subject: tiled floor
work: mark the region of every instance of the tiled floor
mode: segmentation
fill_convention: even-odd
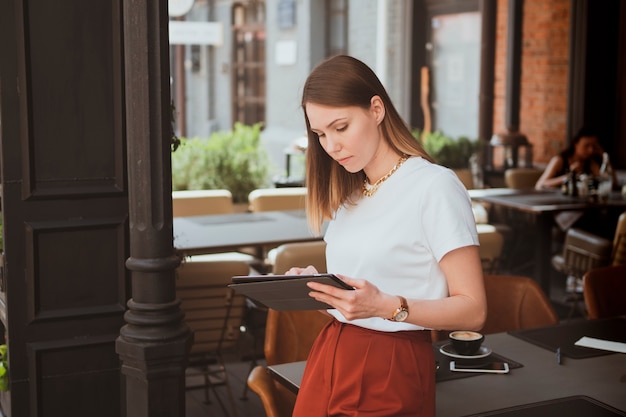
[[[217,393],[227,409],[228,413],[223,410],[220,405],[213,392],[209,393],[210,402],[206,404],[204,389],[196,389],[188,390],[186,394],[186,417],[219,417],[226,416],[253,417],[261,417],[265,416],[262,404],[260,398],[253,392],[248,392],[245,400],[241,399],[250,364],[246,362],[239,361],[235,359],[229,360],[226,366],[236,409],[236,414],[231,411],[229,404],[227,391],[225,386],[220,386],[216,387]]]
[[[216,386],[216,392],[209,392],[209,402],[205,402],[205,392],[203,388],[188,389],[186,393],[186,417],[264,417],[265,413],[260,399],[257,394],[248,390],[244,397],[244,389],[252,361],[242,359],[243,355],[248,355],[255,350],[253,340],[248,333],[242,335],[239,346],[235,350],[224,355],[226,369],[236,412],[232,411],[226,386],[222,385]],[[187,386],[199,385],[198,377],[188,378]],[[257,357],[262,356],[262,341],[257,341],[256,347]],[[264,359],[258,359],[257,362],[260,366],[265,364]],[[226,411],[220,404],[219,398],[223,402]]]

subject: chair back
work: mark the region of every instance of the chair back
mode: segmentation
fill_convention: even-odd
[[[626,265],[626,211],[619,216],[617,224],[613,242],[612,259],[612,265]]]
[[[512,275],[484,275],[488,314],[482,332],[487,334],[531,328],[557,324],[559,319],[551,303],[536,281],[528,277]]]
[[[487,224],[476,224],[477,228],[479,241],[479,255],[481,259],[484,273],[493,273],[498,269],[504,243],[504,236],[497,230],[495,226]]]
[[[305,210],[307,187],[286,187],[284,188],[273,188],[257,189],[250,192],[248,196],[249,210],[253,212],[273,211],[292,210]]]
[[[536,183],[541,176],[543,172],[542,170],[534,168],[510,168],[506,170],[504,175],[505,179],[505,183],[508,188],[519,189],[533,189]]]
[[[463,168],[464,169],[455,169],[454,171],[461,182],[462,182],[466,189],[474,189],[475,187],[473,174],[471,170]]]
[[[595,319],[626,315],[626,265],[617,265],[593,269],[587,272],[583,278],[583,287],[584,301],[589,319]]]
[[[306,267],[310,265],[314,266],[320,274],[327,271],[325,254],[326,244],[322,239],[321,241],[303,242],[284,244],[280,246],[276,249],[275,256],[273,262],[273,274],[283,274],[292,267]]]
[[[612,242],[607,239],[577,228],[569,228],[566,234],[562,254],[556,255],[552,258],[552,263],[555,269],[565,274],[580,278],[589,270],[595,268],[608,265],[610,261],[612,246]]]
[[[182,217],[206,215],[217,214],[228,214],[234,212],[233,198],[231,192],[225,189],[219,189],[217,190],[184,190],[172,192],[172,205],[174,217]]]
[[[185,321],[194,333],[194,339],[189,356],[200,355],[220,354],[223,350],[233,346],[237,343],[245,309],[245,297],[236,293],[226,285],[231,284],[231,277],[235,275],[248,275],[250,270],[249,265],[242,261],[199,261],[195,262],[186,262],[177,268],[176,291],[177,296],[181,303],[181,309],[185,314]]]
[[[267,318],[264,351],[267,364],[272,365],[306,360],[313,344],[322,328],[331,320],[330,316],[316,310],[304,311],[277,311],[269,309]],[[247,382],[249,388],[260,396],[267,417],[291,417],[296,399],[296,395],[278,382],[273,380],[264,366],[256,366],[249,375]]]
[[[288,390],[276,381],[270,376],[266,367],[258,365],[254,367],[250,373],[247,380],[247,386],[260,397],[263,405],[266,417],[291,417],[295,406],[296,394]]]
[[[264,346],[264,351],[267,364],[271,365],[306,360],[310,350],[317,336],[323,327],[330,321],[331,317],[323,313],[316,310],[296,311],[276,311],[269,308],[266,325],[266,332]]]
[[[226,370],[225,362],[222,354],[224,350],[235,347],[238,342],[244,315],[245,298],[227,286],[234,275],[247,275],[251,269],[245,261],[197,261],[183,263],[177,268],[176,293],[185,316],[184,320],[193,332],[193,341],[188,359],[188,366],[186,370],[186,389],[204,388],[205,403],[209,401],[209,390],[217,396],[216,385],[225,385],[230,407],[230,412],[223,401],[218,401],[225,415],[236,415],[236,405]],[[204,381],[198,386],[197,380]]]

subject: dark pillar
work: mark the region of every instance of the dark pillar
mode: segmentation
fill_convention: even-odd
[[[173,249],[170,141],[171,135],[170,112],[168,24],[168,0],[133,0],[124,2],[124,25],[126,122],[129,195],[130,257],[126,263],[132,277],[132,297],[125,315],[126,325],[122,328],[115,347],[122,361],[122,373],[125,377],[126,395],[126,415],[134,417],[179,417],[185,415],[185,395],[184,372],[191,341],[190,329],[182,322],[183,316],[175,292],[175,269],[180,262]]]
[[[481,57],[479,115],[480,115],[478,136],[480,140],[487,141],[491,138],[493,131],[494,86],[496,25],[497,11],[497,2],[490,0],[480,0],[480,7],[482,19],[481,30]]]
[[[519,131],[520,92],[522,49],[523,0],[508,0],[507,52],[505,112],[505,131],[493,135],[489,143],[487,167],[489,171],[494,171],[494,148],[499,147],[504,149],[503,165],[499,174],[503,174],[506,169],[519,167],[519,149],[525,149],[524,162],[523,166],[528,167],[532,165],[532,146],[525,135]]]
[[[508,23],[507,46],[506,96],[505,121],[507,132],[517,132],[519,128],[520,94],[521,69],[522,53],[522,34],[523,12],[523,0],[509,0],[508,5]]]

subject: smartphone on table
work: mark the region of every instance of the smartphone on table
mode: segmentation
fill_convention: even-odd
[[[504,374],[509,372],[509,368],[508,363],[504,362],[489,362],[481,364],[462,364],[455,361],[450,361],[450,370],[454,372],[468,372],[489,373],[493,373]]]

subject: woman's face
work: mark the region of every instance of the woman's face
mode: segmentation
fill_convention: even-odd
[[[320,144],[326,153],[351,173],[356,173],[365,168],[375,157],[382,141],[382,137],[379,131],[378,127],[384,116],[384,109],[381,99],[375,96],[369,109],[354,106],[348,107],[333,107],[310,103],[306,104],[305,108],[312,132],[318,135]]]
[[[586,160],[590,158],[594,154],[596,149],[598,145],[597,138],[593,136],[582,136],[575,146],[575,153],[578,158],[582,160]]]

